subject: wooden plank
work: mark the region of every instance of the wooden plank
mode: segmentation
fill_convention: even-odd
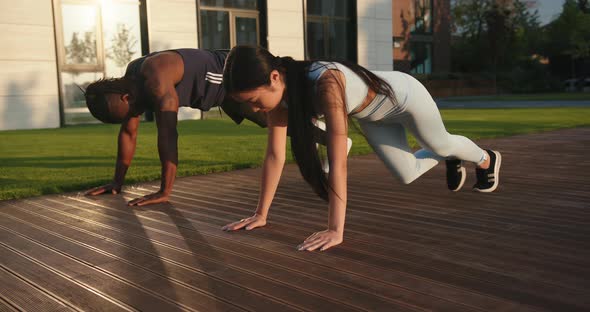
[[[65,249],[63,241],[58,248],[62,251],[88,261],[96,261],[100,256],[85,257],[78,249],[83,249],[82,245],[97,248],[95,251],[118,260],[99,267],[115,273],[119,276],[129,279],[126,275],[130,269],[117,269],[122,266],[119,262],[131,262],[140,269],[145,269],[147,274],[156,274],[169,279],[168,284],[180,284],[194,291],[204,291],[211,295],[249,310],[262,311],[267,311],[283,303],[289,305],[288,298],[300,298],[291,304],[296,305],[300,301],[306,304],[302,308],[329,306],[336,307],[344,312],[351,308],[336,301],[332,301],[331,297],[319,298],[304,289],[293,289],[269,279],[262,279],[246,270],[240,272],[228,266],[224,257],[217,255],[216,249],[202,244],[199,249],[195,248],[186,251],[183,264],[180,258],[172,258],[164,257],[161,253],[170,253],[163,249],[157,248],[151,240],[151,236],[158,237],[152,233],[143,233],[141,228],[135,232],[136,236],[132,238],[128,225],[117,235],[109,237],[103,236],[94,236],[87,232],[77,231],[64,226],[63,221],[69,221],[54,215],[61,223],[49,223],[54,219],[46,218],[40,218],[30,214],[23,213],[15,209],[10,211],[12,216],[20,219],[24,219],[41,228],[45,228],[47,233],[60,235],[64,238],[74,236],[81,246]],[[204,300],[196,295],[181,288],[175,288],[175,300],[190,306],[198,304]],[[219,278],[220,277],[250,285],[259,286],[256,293]],[[153,283],[147,280],[143,282],[144,287],[156,287],[164,282]],[[111,228],[104,234],[109,235],[115,231]],[[289,311],[289,306],[282,306],[282,310]],[[267,297],[261,296],[260,292],[267,292]],[[247,263],[242,260],[240,264],[244,267]],[[186,244],[181,241],[176,243],[181,246]],[[141,252],[137,250],[138,246],[143,246]],[[198,258],[200,252],[207,255]],[[112,244],[116,240],[120,240],[119,244]],[[83,220],[72,220],[78,223]],[[274,298],[283,300],[268,300]],[[165,293],[162,289],[158,293]],[[252,266],[257,265],[252,261]]]
[[[290,226],[297,227],[297,225],[308,224],[319,227],[325,226],[325,219],[320,221],[320,220],[310,223],[308,219],[314,219],[313,215],[304,215],[306,216],[304,220],[295,220],[298,213],[296,212],[287,212],[293,215],[293,219],[287,218],[282,218],[281,213],[287,210],[281,208],[280,210],[274,209],[271,215],[271,219],[276,221],[276,223],[281,222],[277,226],[281,226],[287,224]],[[220,208],[216,208],[216,202],[210,202],[204,205],[195,205],[193,201],[177,199],[177,196],[173,196],[175,203],[191,205],[193,207],[198,207],[199,209],[206,209],[208,214],[218,214],[221,218],[228,213],[223,210],[227,211],[226,206],[220,206]],[[357,225],[349,222],[349,228],[347,228],[347,233],[355,241],[355,236],[351,234],[356,234],[367,237],[366,233],[370,233],[372,228],[376,226],[366,225],[363,224],[361,230],[357,230]],[[397,241],[388,241],[387,238],[392,237],[404,236],[407,233],[398,231],[385,236],[383,240],[379,237],[376,238],[384,243],[380,244],[382,245],[397,244]],[[241,215],[239,211],[232,215],[236,216],[229,219],[223,219],[222,223],[232,221],[232,218],[240,218],[252,212],[248,209],[244,209]],[[507,257],[514,258],[515,254],[514,250],[509,250],[507,253]],[[563,252],[555,255],[556,259],[552,259],[551,262],[556,260],[563,255]],[[489,240],[490,234],[481,236],[483,240]],[[380,235],[380,233],[371,233],[371,239],[374,243],[375,236],[372,234]],[[371,245],[371,241],[361,241],[364,247],[367,244]],[[399,226],[405,226],[401,223],[393,228],[394,232]],[[442,244],[439,240],[434,245],[438,247]],[[417,239],[414,237],[408,240],[413,242]],[[310,233],[301,232],[302,238],[303,236]],[[453,244],[457,244],[457,240],[452,240]],[[369,222],[374,219],[364,219]],[[380,224],[381,228],[387,224]],[[300,209],[298,208],[296,209],[289,209],[299,211]],[[473,234],[468,237],[473,239]],[[530,258],[529,254],[524,257]],[[203,217],[202,213],[199,217]],[[347,238],[348,241],[351,238]],[[299,227],[301,229],[305,228]],[[368,247],[372,248],[373,246]]]
[[[309,301],[304,292],[307,287],[307,292],[323,296],[322,300],[334,307],[336,303],[330,302],[331,298],[358,305],[362,308],[371,310],[396,307],[396,310],[407,310],[404,304],[384,296],[378,297],[372,291],[378,291],[385,294],[395,292],[399,293],[399,297],[416,295],[398,288],[384,287],[369,281],[353,290],[347,277],[344,283],[337,274],[331,274],[331,280],[320,279],[314,274],[307,273],[305,268],[298,272],[284,265],[278,267],[272,264],[288,261],[287,259],[269,262],[267,257],[263,255],[257,255],[258,250],[249,250],[242,244],[233,243],[229,244],[208,235],[208,231],[196,226],[191,230],[196,231],[198,227],[198,236],[183,228],[175,229],[177,226],[170,224],[171,230],[161,226],[161,233],[167,234],[181,232],[176,236],[184,239],[172,239],[161,235],[144,220],[143,229],[154,242],[161,242],[170,245],[191,247],[185,251],[195,257],[199,256],[199,263],[203,263],[208,249],[214,248],[216,255],[223,260],[223,264],[226,268],[221,276],[229,281],[237,279],[228,273],[236,267],[273,279],[262,283],[252,283],[253,278],[248,278],[246,286],[256,289],[267,287],[263,284],[273,284],[272,280],[280,280],[292,287],[298,287],[300,292],[296,297],[291,296],[280,287],[274,286],[279,292],[274,292],[274,296],[290,299],[299,304],[300,301]],[[462,307],[434,298],[422,298],[416,302],[421,305],[434,304],[442,309],[446,306],[451,306],[454,311]],[[107,235],[114,230],[111,228],[100,231],[101,235]],[[163,255],[171,252],[158,247],[158,254]],[[133,233],[130,225],[125,225],[126,234]],[[118,220],[109,220],[108,225],[115,225]],[[212,233],[223,234],[219,229],[215,228]],[[78,212],[74,215],[85,217],[84,213]],[[314,307],[319,307],[321,303],[314,303]],[[251,253],[256,253],[256,258],[251,257]],[[189,259],[187,265],[195,262]],[[176,220],[181,221],[180,217],[174,217]],[[97,211],[95,206],[92,212]],[[80,225],[77,220],[74,224]],[[175,258],[176,262],[182,259]],[[53,215],[54,219],[60,217]],[[370,287],[369,292],[365,287]],[[202,257],[199,253],[205,253]],[[208,247],[209,243],[212,247]]]
[[[463,266],[457,266],[452,263],[441,263],[436,259],[421,258],[401,259],[397,257],[381,257],[377,254],[367,251],[361,252],[362,246],[356,245],[350,248],[344,245],[334,251],[342,258],[370,263],[383,268],[395,268],[400,271],[409,272],[421,277],[455,285],[465,288],[478,290],[485,293],[489,293],[499,297],[511,299],[518,299],[529,304],[541,303],[550,306],[563,306],[567,302],[577,302],[581,300],[585,302],[585,292],[576,287],[582,286],[583,279],[569,289],[565,289],[560,285],[553,285],[549,279],[544,282],[536,282],[529,277],[534,275],[529,271],[525,273],[516,272],[512,275],[501,275],[489,270],[488,266],[475,265],[471,268]],[[288,235],[285,231],[268,227],[264,232],[257,232],[250,234],[261,239],[275,241],[284,244],[288,242],[294,246],[298,241],[296,236]],[[567,285],[565,281],[559,284]],[[177,209],[182,207],[176,204]],[[301,235],[300,239],[306,237]]]
[[[552,220],[534,223],[527,220],[518,220],[505,216],[503,222],[496,221],[498,217],[476,216],[464,216],[463,212],[455,210],[444,210],[443,204],[422,204],[414,203],[408,207],[392,207],[382,202],[377,204],[381,208],[365,207],[360,211],[358,202],[352,201],[349,211],[350,218],[358,218],[363,221],[371,221],[383,224],[388,222],[391,214],[401,210],[406,211],[405,215],[413,217],[424,217],[430,219],[434,218],[436,223],[440,220],[454,221],[469,225],[473,228],[505,228],[508,235],[514,234],[511,230],[515,220],[530,227],[532,231],[536,230],[544,234],[541,230],[549,231],[553,236],[560,235],[573,240],[585,240],[590,234],[584,223],[568,227],[548,222]],[[219,192],[215,193],[214,189],[218,189],[224,181],[218,181],[219,185],[210,186],[210,189],[199,185],[199,194],[190,197],[195,198],[209,198],[210,203],[240,203],[244,206],[255,206],[257,200],[256,195],[248,195],[240,191],[224,190],[223,196],[219,196]],[[327,205],[310,203],[297,207],[297,211],[278,210],[278,213],[303,214],[307,217],[313,218],[317,216],[318,212],[325,211]],[[284,205],[297,206],[302,204],[302,200],[294,201],[285,201],[280,197],[275,201],[275,205]],[[194,194],[185,183],[180,182],[176,194]],[[548,224],[557,229],[547,229]],[[251,212],[246,209],[244,212]]]
[[[360,261],[351,262],[338,258],[323,262],[314,262],[323,258],[308,259],[309,255],[294,251],[293,247],[295,243],[289,244],[269,240],[255,239],[231,233],[222,233],[218,227],[213,227],[206,223],[194,220],[187,220],[183,217],[175,227],[181,228],[187,222],[191,223],[190,227],[198,229],[200,235],[206,237],[209,244],[217,237],[227,240],[229,234],[233,240],[238,240],[240,246],[249,246],[257,248],[256,253],[247,250],[249,256],[256,256],[263,252],[268,253],[259,259],[263,260],[273,256],[264,250],[271,247],[274,253],[278,253],[298,258],[307,262],[313,261],[313,263],[323,265],[322,269],[335,268],[344,273],[353,274],[363,269]],[[441,292],[445,294],[444,298],[451,301],[455,300],[448,295],[454,293],[463,300],[469,302],[474,297],[473,301],[483,305],[491,305],[496,307],[500,304],[510,306],[504,301],[499,303],[497,299],[479,295],[466,290],[443,287],[438,282],[436,286],[431,286],[429,281],[421,277],[416,278],[406,276],[402,273],[388,270],[381,272],[375,271],[376,267],[368,267],[368,274],[376,280],[383,279],[383,276],[391,277],[390,284],[398,285],[399,281],[410,282],[411,288],[419,288],[421,293],[436,293]],[[115,206],[112,201],[118,201],[118,199],[110,196],[98,202],[78,198],[79,201],[95,205],[89,213],[105,212],[110,216],[125,214],[125,210],[109,208]],[[143,228],[159,227],[167,222],[157,220],[162,218],[162,211],[170,217],[172,207],[166,207],[162,210],[158,210],[155,214],[153,209],[146,209],[145,213],[141,211]],[[348,283],[352,280],[358,280],[360,276],[345,278]],[[214,245],[220,250],[221,241],[215,241]],[[527,310],[522,305],[514,310]],[[227,250],[235,250],[239,246],[232,246]],[[310,266],[306,265],[302,270],[311,270]],[[274,263],[281,263],[287,260],[279,259]],[[344,265],[335,265],[334,261],[338,261]],[[175,229],[162,230],[169,233]],[[109,219],[109,223],[118,221]],[[77,216],[82,212],[76,211]],[[136,215],[141,212],[135,211]],[[250,235],[255,235],[254,231]],[[119,203],[125,202],[119,200]]]
[[[27,238],[13,230],[2,225],[0,229],[0,237],[3,247],[13,252],[17,252],[27,258],[26,260],[37,264],[58,273],[73,282],[90,290],[96,289],[95,293],[104,293],[103,297],[109,296],[110,301],[117,303],[119,309],[140,310],[179,311],[181,307],[176,302],[158,294],[149,292],[139,284],[135,284],[117,277],[109,272],[98,267],[97,261],[88,263],[83,260],[71,257],[54,250],[42,243],[35,242],[36,239],[41,239],[43,235],[33,238]],[[110,259],[98,259],[102,265],[106,265]],[[13,226],[23,227],[23,225],[14,223]],[[186,306],[182,306],[183,309],[192,310]],[[215,308],[215,305],[209,305],[210,308]]]
[[[203,177],[199,186],[199,193],[204,192],[204,194],[219,193],[219,186],[223,185],[224,195],[238,194],[247,198],[258,195],[246,184],[254,178],[237,174],[230,180],[214,175]],[[357,207],[358,200],[374,200],[378,196],[392,204],[398,201],[407,200],[413,198],[404,193],[400,194],[389,192],[391,187],[381,185],[384,183],[375,183],[365,190],[360,191],[361,187],[367,187],[369,182],[356,182],[356,185],[349,185],[353,190],[348,193],[353,203],[352,207]],[[531,215],[529,211],[521,212],[513,210],[505,211],[498,211],[497,207],[490,207],[482,205],[468,211],[474,214],[484,217],[506,217],[515,216],[519,217],[528,216],[527,221],[536,224],[544,224],[553,222],[555,217],[562,217],[561,222],[571,222],[575,225],[580,223],[565,216],[557,214],[546,217],[535,215]],[[419,207],[418,211],[438,215],[456,212],[463,212],[462,207],[455,204],[465,200],[465,196],[440,197],[436,198],[439,192],[422,199],[418,206],[415,204],[411,207]],[[305,202],[305,196],[310,194],[308,190],[280,187],[275,199],[291,204]],[[194,187],[189,180],[181,179],[178,185],[182,192],[194,191]],[[390,212],[390,207],[368,207],[373,211]],[[441,203],[441,199],[445,203],[453,203],[453,205],[432,205],[436,203]],[[497,201],[486,200],[486,204],[493,204]],[[402,206],[395,209],[409,209]],[[354,214],[357,210],[353,209],[350,211]],[[363,212],[367,208],[363,207]]]
[[[281,219],[281,213],[286,210],[282,209],[273,209],[271,216],[273,220],[280,221],[281,224],[292,222],[294,220],[286,219]],[[367,233],[367,230],[363,231],[356,231],[356,224],[354,224],[354,221],[360,221],[356,218],[352,217],[348,220],[350,225],[353,220],[353,229],[347,229],[347,233],[361,233],[359,234]],[[311,219],[315,219],[310,214],[308,218],[306,214],[305,220],[300,221],[302,222],[296,221],[300,224],[305,223]],[[326,222],[324,220],[320,220],[316,218],[319,221],[312,223],[315,225],[316,224],[320,226]],[[363,218],[362,221],[370,222],[376,218]],[[175,202],[189,203],[187,201],[181,200],[174,198]],[[512,258],[515,254],[511,249],[508,255]],[[362,226],[366,227],[366,229],[372,228],[371,224],[367,225],[363,224]],[[391,235],[391,237],[397,237],[401,233],[392,233],[396,235]],[[483,238],[487,240],[490,235],[482,235]],[[240,217],[247,213],[251,213],[251,211],[245,210],[243,215],[240,215]],[[382,227],[387,225],[382,223],[376,225]],[[556,257],[559,258],[562,254],[556,253]],[[208,208],[215,210],[215,208],[207,205]],[[296,215],[298,212],[288,212]],[[296,209],[290,209],[293,210],[301,210],[298,208]],[[391,230],[396,231],[397,227]],[[405,224],[401,223],[400,222],[400,226]],[[457,243],[453,240],[453,244]]]
[[[380,241],[376,243],[374,235],[367,239],[358,239],[358,235],[368,236],[365,232],[352,231],[354,235],[347,235],[347,241],[354,245],[356,249],[371,251],[383,254],[390,254],[397,253],[400,245],[408,245],[408,242],[398,239],[376,239]],[[293,233],[297,231],[301,237],[305,237],[304,235],[309,234],[306,229],[297,225],[304,222],[288,220],[280,220],[280,224],[273,224],[273,229],[282,233]],[[412,253],[419,257],[435,253],[440,255],[440,251],[444,251],[444,249],[437,249],[433,250],[427,246],[418,244],[414,244],[415,246],[407,247],[412,249]],[[504,269],[514,262],[514,253],[506,254],[506,259],[498,264],[498,269]],[[520,270],[524,268],[531,268],[531,260],[529,254],[522,258],[528,261],[519,266],[516,266],[515,270]],[[468,260],[472,260],[475,255],[468,253],[458,254],[456,260],[461,262],[461,259]],[[578,284],[565,279],[563,287],[568,287]],[[579,273],[579,269],[585,269],[578,266],[572,266],[571,270]],[[554,261],[546,261],[541,264],[551,266]],[[175,199],[175,203],[182,204],[183,202]],[[316,226],[321,227],[323,222],[318,222]],[[574,281],[575,279],[575,274],[571,274]],[[397,246],[394,250],[389,246]],[[348,229],[347,234],[352,233]],[[548,281],[554,280],[549,277]],[[553,266],[556,269],[561,267]],[[199,219],[203,216],[199,214]],[[490,251],[490,255],[494,253]],[[178,208],[182,207],[177,205]]]
[[[65,270],[56,270],[42,262],[19,251],[24,247],[17,243],[18,249],[14,248],[8,244],[8,233],[0,228],[0,261],[4,267],[20,276],[44,291],[53,294],[63,302],[67,302],[69,306],[73,306],[80,311],[133,311],[135,310],[125,305],[120,305],[114,300],[106,296],[87,284],[79,282],[70,275],[64,273]]]
[[[581,239],[579,239],[583,244],[585,237],[582,235],[585,235],[583,232],[582,234],[579,238]],[[521,229],[526,229],[524,230],[530,231],[530,228],[524,227],[525,226],[520,226]],[[577,257],[582,261],[583,261],[584,257]],[[573,252],[573,248],[570,250],[570,254],[574,253]],[[511,235],[517,234],[515,233],[508,233]],[[550,233],[546,236],[549,236],[554,233]],[[574,284],[574,287],[579,286],[579,285]],[[580,246],[573,245],[573,247],[574,247],[578,247]],[[198,185],[201,186],[202,184],[202,180],[201,183]],[[582,270],[584,270],[584,268],[579,268]],[[563,282],[566,284],[567,284],[567,282]],[[584,252],[584,250],[581,251]],[[530,272],[527,273],[530,274]],[[564,242],[559,242],[562,243]],[[509,227],[508,229],[510,229]],[[501,237],[500,238],[501,240]],[[525,241],[526,243],[526,240]]]
[[[0,312],[19,312],[20,310],[15,306],[10,303],[11,302],[5,301],[5,299],[1,297],[0,298]]]
[[[214,294],[236,291],[234,286],[225,284],[221,284],[207,277],[195,274],[189,270],[172,266],[167,266],[157,255],[146,257],[140,253],[123,247],[103,242],[104,238],[92,237],[80,242],[67,237],[86,238],[85,233],[70,231],[63,227],[55,228],[55,230],[44,228],[43,219],[33,224],[35,217],[28,215],[27,224],[20,225],[22,230],[27,235],[51,246],[63,253],[89,263],[95,267],[112,275],[119,279],[132,283],[153,295],[164,296],[167,301],[183,303],[183,308],[198,310],[209,309],[238,310],[224,299],[216,300]],[[259,308],[266,311],[263,298],[249,296],[242,291],[242,296],[246,298],[242,304],[247,308]],[[184,281],[172,278],[184,274]],[[108,251],[117,252],[124,257],[118,256]],[[17,213],[13,213],[16,219],[21,215]],[[106,245],[107,250],[101,249],[102,245]],[[186,281],[193,283],[196,287],[189,285]],[[38,233],[33,228],[39,229]]]
[[[1,265],[0,266],[0,279],[4,287],[0,287],[0,302],[4,301],[7,305],[15,310],[28,311],[43,311],[52,312],[75,311],[75,307],[69,307],[58,299],[29,283],[17,276]]]

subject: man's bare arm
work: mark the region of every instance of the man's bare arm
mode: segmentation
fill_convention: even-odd
[[[118,136],[118,147],[117,158],[114,177],[112,183],[94,188],[86,192],[86,195],[93,195],[91,196],[107,193],[118,194],[121,190],[127,171],[131,164],[136,148],[136,141],[140,116],[134,116],[122,123]]]
[[[146,77],[144,88],[153,101],[158,131],[158,149],[161,165],[161,187],[158,192],[130,201],[128,205],[144,205],[168,201],[168,198],[172,190],[176,174],[178,162],[178,154],[177,143],[178,139],[177,126],[177,117],[179,105],[179,100],[174,85],[182,79],[184,69],[182,59],[179,55],[173,52],[164,52],[153,58],[147,60],[142,67],[142,74]]]

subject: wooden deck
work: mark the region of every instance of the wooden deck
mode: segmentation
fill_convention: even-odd
[[[501,185],[497,194],[479,194],[469,191],[473,181],[472,168],[465,189],[457,194],[446,190],[442,164],[411,185],[404,186],[394,180],[374,155],[350,159],[349,205],[345,241],[342,245],[322,253],[297,252],[294,247],[312,232],[325,229],[328,207],[312,194],[293,165],[287,166],[267,227],[249,232],[226,233],[220,230],[222,225],[251,214],[256,204],[260,170],[247,170],[177,179],[171,204],[135,209],[125,207],[126,200],[157,190],[157,183],[139,185],[127,189],[123,196],[84,197],[72,194],[0,202],[0,310],[53,311],[79,310],[88,311],[140,310],[145,311],[351,311],[355,310],[378,311],[590,311],[590,127],[478,142],[501,151],[504,157]]]

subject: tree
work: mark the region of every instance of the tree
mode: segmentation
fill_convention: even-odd
[[[127,28],[125,24],[117,24],[117,33],[112,37],[111,42],[112,46],[107,56],[108,57],[114,60],[115,64],[120,68],[124,68],[132,59],[134,54],[137,52],[133,50],[137,42],[137,41],[131,33],[131,29]]]
[[[79,39],[80,36],[78,32],[74,32],[71,39],[70,44],[65,47],[67,63],[72,64],[87,64],[96,63],[96,43],[93,32],[85,32],[83,40]]]
[[[563,6],[562,13],[552,22],[545,27],[544,34],[544,43],[540,50],[541,54],[547,57],[551,60],[552,70],[563,77],[575,77],[579,74],[584,74],[575,70],[590,60],[590,12],[586,13],[588,9],[588,1],[584,0],[566,0]],[[581,67],[579,71],[585,70]]]
[[[588,0],[579,0],[578,3],[578,5],[581,11],[587,14],[589,14],[590,12],[590,1]]]
[[[530,57],[530,53],[534,50],[531,46],[537,41],[539,29],[538,13],[529,9],[528,5],[530,1],[520,0],[455,0],[453,4],[452,15],[455,38],[452,44],[453,52],[453,66],[455,70],[471,72],[506,70],[514,66],[517,62]]]
[[[93,32],[85,32],[84,37],[84,47],[88,63],[95,64],[97,61],[97,51],[96,40]]]

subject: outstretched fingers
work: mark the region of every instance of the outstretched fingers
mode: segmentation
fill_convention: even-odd
[[[318,250],[323,251],[328,249],[339,244],[343,241],[342,238],[342,233],[328,230],[314,233],[304,240],[301,244],[297,246],[297,250],[302,251],[311,251]]]
[[[222,230],[227,231],[232,231],[239,230],[245,228],[245,230],[252,230],[252,229],[266,225],[266,220],[259,217],[249,217],[226,225],[222,227]]]

